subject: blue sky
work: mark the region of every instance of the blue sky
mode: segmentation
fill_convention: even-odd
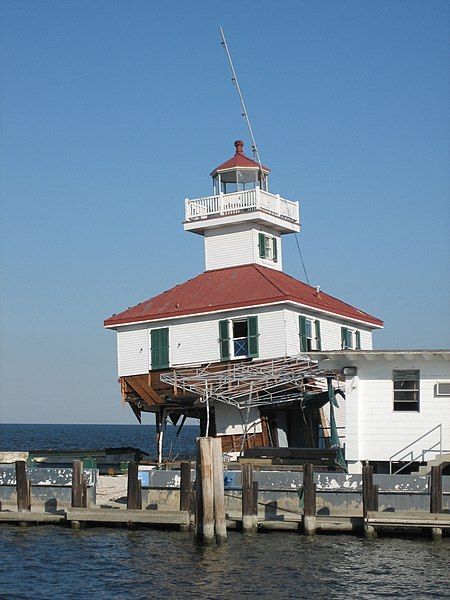
[[[4,422],[133,423],[134,417],[120,406],[114,333],[102,330],[102,319],[203,271],[202,239],[182,231],[184,198],[210,193],[209,171],[232,154],[234,139],[248,138],[219,38],[218,25],[224,26],[252,120],[263,162],[272,168],[271,190],[301,203],[303,225],[300,240],[311,283],[385,320],[385,330],[374,335],[376,348],[450,348],[449,205],[449,78],[447,66],[450,5],[446,2],[320,2],[239,2],[59,1],[2,3],[2,105],[1,206],[2,358],[0,419]],[[292,235],[284,240],[284,270],[302,279],[302,270]]]

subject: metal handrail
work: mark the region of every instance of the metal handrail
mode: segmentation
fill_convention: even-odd
[[[396,474],[403,470],[415,462],[416,462],[419,457],[422,457],[422,462],[424,462],[425,453],[435,450],[437,445],[439,448],[439,455],[443,454],[442,445],[442,422],[425,433],[391,456],[389,460],[389,471],[391,475]],[[428,448],[423,448],[420,453],[414,457],[414,454],[412,449],[403,456],[395,461],[393,459],[397,457],[426,437],[438,429],[439,431],[439,441]],[[392,470],[393,462],[399,462],[405,459],[408,456],[412,457],[410,461],[402,466],[394,472]]]

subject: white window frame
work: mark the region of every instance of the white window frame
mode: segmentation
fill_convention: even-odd
[[[247,317],[240,317],[242,318],[230,319],[229,318],[229,322],[231,326],[230,345],[230,359],[237,359],[244,358],[248,357],[249,348],[248,347],[248,322]],[[239,322],[245,322],[247,325],[247,335],[244,337],[234,338],[234,324]],[[236,355],[235,352],[235,340],[246,340],[247,348],[246,354],[242,354]]]
[[[397,412],[420,413],[420,369],[394,369],[392,372],[392,379],[393,401],[392,408],[393,412]],[[408,379],[405,375],[404,381],[418,382],[417,383],[416,387],[410,388],[401,388],[400,381],[395,379],[395,373],[408,372],[416,374],[416,379]],[[400,394],[412,393],[412,395],[416,394],[417,398],[412,400],[396,397],[396,392]],[[416,404],[416,409],[402,409],[400,408],[402,404],[412,404]],[[396,403],[398,406],[396,409]]]

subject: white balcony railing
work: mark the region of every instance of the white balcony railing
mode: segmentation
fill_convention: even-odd
[[[255,189],[193,199],[185,199],[185,220],[190,221],[245,212],[258,211],[265,212],[291,222],[299,223],[300,218],[298,202],[290,201],[255,187]]]

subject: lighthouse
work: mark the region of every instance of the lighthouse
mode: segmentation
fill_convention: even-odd
[[[275,408],[260,401],[246,411],[245,425],[238,406],[216,399],[206,409],[203,392],[195,392],[177,384],[179,369],[207,378],[225,378],[253,366],[264,377],[265,370],[274,366],[309,361],[305,354],[314,351],[349,349],[372,350],[372,331],[384,327],[381,320],[283,272],[282,236],[300,231],[300,212],[298,203],[271,192],[269,188],[269,168],[245,155],[243,141],[236,140],[232,157],[212,170],[212,194],[194,199],[185,199],[184,230],[204,237],[205,270],[195,277],[106,319],[103,325],[117,333],[118,372],[123,402],[129,405],[139,420],[143,412],[155,413],[159,436],[167,419],[177,422],[179,418],[191,417],[200,419],[200,433],[221,436],[223,451],[238,452],[249,446],[316,444],[319,437],[317,414],[308,424],[314,436],[307,442],[304,430],[300,427],[298,398],[305,384],[286,400],[289,406]]]
[[[300,231],[299,203],[291,201],[269,191],[269,168],[247,157],[244,153],[244,141],[238,140],[234,142],[235,152],[232,157],[215,168],[211,173],[213,185],[213,195],[195,199],[186,199],[184,229],[204,236],[205,258],[205,270],[249,264],[257,264],[276,270],[282,271],[282,235]]]

